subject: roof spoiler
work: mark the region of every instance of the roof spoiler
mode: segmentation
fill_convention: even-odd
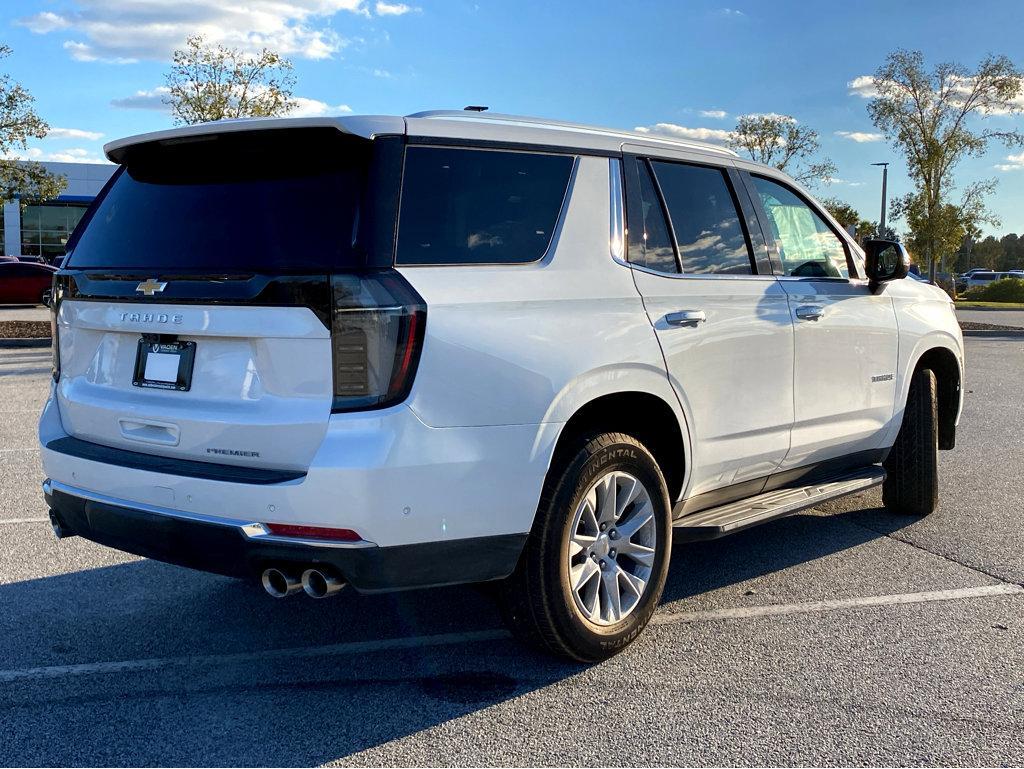
[[[217,121],[185,126],[126,137],[112,141],[104,145],[104,153],[109,160],[116,163],[122,163],[129,148],[143,144],[167,142],[234,132],[305,128],[334,128],[341,132],[371,140],[380,135],[405,134],[405,122],[403,118],[388,116],[354,116],[350,117],[269,118],[249,118]]]

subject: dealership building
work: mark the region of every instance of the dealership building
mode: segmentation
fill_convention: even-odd
[[[56,199],[23,207],[15,200],[4,204],[0,226],[0,244],[4,256],[41,256],[49,262],[63,254],[66,241],[91,202],[98,194],[118,166],[105,163],[42,162],[48,171],[66,177],[66,184],[62,192]]]

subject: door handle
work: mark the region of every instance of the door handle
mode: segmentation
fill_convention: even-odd
[[[676,327],[696,327],[700,324],[706,322],[706,315],[704,311],[700,310],[690,310],[686,311],[680,311],[666,314],[665,320],[668,325]]]
[[[805,305],[799,306],[795,309],[795,314],[798,319],[816,321],[823,317],[824,313],[824,308],[817,305]]]

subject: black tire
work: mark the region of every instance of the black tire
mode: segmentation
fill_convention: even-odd
[[[616,654],[634,640],[648,623],[659,602],[666,578],[671,550],[671,510],[664,478],[653,456],[638,440],[621,433],[602,433],[580,441],[575,450],[565,452],[549,470],[533,527],[516,570],[502,585],[501,600],[506,621],[517,637],[554,654],[585,662],[595,662]],[[647,585],[632,611],[615,624],[597,625],[587,620],[577,607],[569,586],[569,536],[575,513],[584,496],[597,480],[612,470],[621,470],[639,480],[647,491],[654,512],[653,521],[656,528],[655,554]]]
[[[923,369],[916,371],[912,379],[902,424],[895,443],[884,464],[887,474],[883,487],[883,503],[889,511],[910,515],[924,516],[934,512],[938,504],[938,402],[936,377],[931,369]]]

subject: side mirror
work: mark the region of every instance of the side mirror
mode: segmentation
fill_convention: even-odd
[[[901,243],[893,241],[878,239],[865,240],[864,246],[866,253],[866,266],[869,282],[872,290],[876,290],[881,283],[904,278],[909,274],[909,256]]]

